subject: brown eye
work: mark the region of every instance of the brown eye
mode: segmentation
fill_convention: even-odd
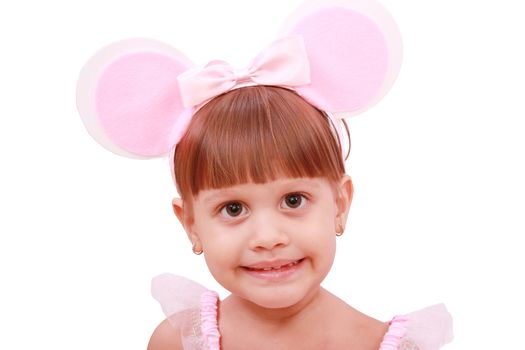
[[[284,201],[284,202],[288,208],[295,209],[300,208],[305,206],[306,200],[305,196],[302,195],[297,193],[287,195]]]
[[[226,216],[234,217],[239,216],[242,212],[243,208],[242,204],[241,204],[237,202],[233,202],[225,205],[221,210],[221,214],[222,214]]]

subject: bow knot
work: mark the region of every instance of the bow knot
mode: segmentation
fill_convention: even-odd
[[[234,75],[236,83],[240,84],[242,83],[246,83],[252,81],[253,73],[247,68],[242,69],[234,70]]]
[[[257,57],[248,68],[234,70],[228,63],[221,61],[212,61],[202,68],[194,68],[186,71],[177,77],[183,104],[186,108],[196,106],[221,94],[239,87],[250,85],[268,85],[288,87],[295,87],[310,84],[310,69],[306,50],[302,38],[297,36],[280,39],[262,52]]]

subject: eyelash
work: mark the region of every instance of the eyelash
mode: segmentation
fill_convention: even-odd
[[[286,200],[288,197],[293,196],[299,196],[301,199],[301,203],[299,207],[295,208],[286,208],[291,210],[302,209],[310,201],[309,197],[302,193],[294,192],[286,195],[281,202]],[[236,218],[242,215],[242,211],[238,216],[223,215],[222,213],[224,209],[225,210],[228,205],[233,204],[239,204],[242,206],[242,210],[245,210],[245,206],[242,202],[238,201],[231,201],[219,207],[218,212],[218,214],[224,217],[231,218],[235,219]]]

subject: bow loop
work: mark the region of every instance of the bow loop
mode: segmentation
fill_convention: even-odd
[[[257,83],[263,85],[276,85],[292,87],[306,85],[310,83],[310,67],[306,50],[302,37],[298,36],[293,36],[276,41],[271,47],[264,51],[256,58],[252,64],[255,68],[255,75],[253,80]]]
[[[181,74],[177,78],[183,103],[186,108],[193,107],[203,103],[212,98],[235,88],[251,84],[293,87],[309,84],[310,80],[310,72],[307,54],[301,36],[292,36],[277,41],[261,53],[257,57],[248,68],[236,70],[224,61],[211,61],[203,68],[195,68],[188,70]]]

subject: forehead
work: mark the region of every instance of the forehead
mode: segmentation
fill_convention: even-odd
[[[248,193],[252,195],[263,195],[271,193],[278,193],[286,191],[313,191],[318,192],[325,191],[329,191],[331,187],[329,181],[324,178],[288,178],[260,183],[249,182],[219,189],[215,189],[201,190],[195,200],[201,202],[213,202],[234,195],[240,195]]]

